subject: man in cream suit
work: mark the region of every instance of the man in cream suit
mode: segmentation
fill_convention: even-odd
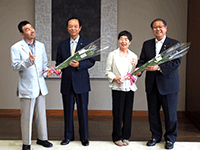
[[[46,85],[45,80],[41,72],[49,68],[47,66],[48,62],[44,44],[39,42],[35,40],[35,31],[31,24],[27,21],[23,21],[19,23],[18,27],[20,34],[23,38],[22,40],[16,43],[11,47],[11,51],[12,69],[18,71],[19,73],[18,91],[17,92],[20,99],[21,105],[21,128],[23,144],[22,150],[31,150],[32,123],[34,110],[35,108],[35,117],[38,133],[37,144],[41,145],[45,147],[53,147],[52,143],[48,142],[46,116],[45,95],[49,92]],[[51,73],[49,71],[48,75]]]

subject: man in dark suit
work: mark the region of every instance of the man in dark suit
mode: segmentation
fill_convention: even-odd
[[[65,123],[64,134],[64,138],[60,145],[65,145],[74,140],[74,132],[73,119],[74,103],[77,103],[78,116],[79,124],[79,129],[80,139],[83,146],[89,146],[88,135],[88,93],[90,90],[90,85],[88,69],[92,67],[95,63],[95,58],[88,58],[90,59],[83,60],[79,62],[77,61],[70,62],[69,67],[62,69],[61,90],[63,102],[64,115]],[[70,38],[60,43],[59,42],[56,62],[56,66],[60,64],[74,53],[73,51],[75,48],[75,52],[79,50],[90,43],[92,41],[80,37],[79,33],[82,27],[80,19],[76,18],[77,17],[73,17],[67,20],[66,25],[68,29],[69,35],[70,33]]]
[[[165,147],[167,149],[172,149],[176,140],[177,134],[177,114],[178,92],[180,91],[179,84],[179,79],[178,68],[181,62],[181,57],[172,61],[164,63],[160,65],[149,66],[145,69],[146,71],[146,76],[145,83],[147,96],[150,130],[152,133],[151,139],[147,142],[147,146],[153,146],[157,143],[161,141],[163,132],[162,131],[162,126],[160,116],[160,110],[162,106],[165,118],[165,127],[166,133],[165,131],[164,137],[166,142]],[[170,38],[166,36],[167,26],[166,22],[162,19],[156,19],[151,23],[151,27],[155,36],[155,38],[148,40],[144,42],[140,58],[138,62],[137,67],[139,67],[153,58],[157,55],[178,42],[178,41]],[[143,73],[138,73],[137,75],[141,75]]]

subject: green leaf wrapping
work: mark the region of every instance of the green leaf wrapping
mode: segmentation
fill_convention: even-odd
[[[132,76],[140,72],[142,72],[146,70],[144,69],[148,66],[158,65],[168,61],[170,61],[184,56],[188,51],[191,43],[190,42],[188,43],[181,43],[183,44],[178,43],[169,48],[158,55],[154,58],[150,60],[146,63],[144,64],[135,71],[132,73],[131,74]]]
[[[70,62],[75,61],[73,60],[79,61],[83,60],[87,58],[90,58],[90,55],[92,58],[91,54],[92,55],[96,49],[96,47],[93,47],[89,49],[82,53],[79,52],[81,51],[76,52],[73,56],[70,57],[62,63],[56,67],[55,66],[55,70],[63,69],[64,68],[68,67]]]

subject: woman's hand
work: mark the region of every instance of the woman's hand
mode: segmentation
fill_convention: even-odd
[[[120,78],[114,78],[113,80],[115,81],[119,84],[123,84],[123,82],[119,81],[122,79]]]
[[[126,78],[125,76],[125,80],[130,80],[130,77],[128,75]]]
[[[142,72],[138,72],[140,73],[135,74],[135,76],[139,76],[143,73]],[[139,68],[135,68],[134,71],[135,71]]]

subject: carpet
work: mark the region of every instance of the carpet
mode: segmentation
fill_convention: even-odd
[[[90,141],[90,145],[85,147],[84,145],[83,147],[80,141],[73,141],[69,143],[70,144],[64,146],[60,145],[60,141],[55,141],[49,140],[53,143],[53,147],[51,148],[46,148],[39,145],[37,145],[35,140],[32,141],[31,150],[75,150],[162,150],[166,149],[164,147],[165,143],[163,142],[157,143],[155,146],[151,147],[147,147],[146,145],[146,141],[131,141],[129,145],[127,146],[122,146],[120,147],[115,145],[113,142],[109,141]],[[0,140],[0,150],[21,150],[22,148],[22,141],[20,140]],[[174,145],[174,146],[173,150],[200,150],[200,142],[176,142]]]

